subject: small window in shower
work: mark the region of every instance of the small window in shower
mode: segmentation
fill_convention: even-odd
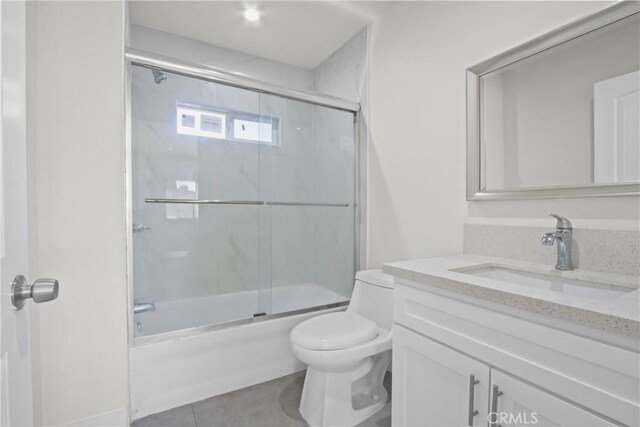
[[[241,111],[216,109],[209,107],[183,103],[178,103],[176,108],[177,116],[177,134],[227,140],[231,142],[251,143],[275,146],[280,146],[279,124],[280,120],[276,117],[260,115]]]
[[[225,139],[226,135],[226,116],[223,114],[186,107],[178,105],[177,110],[177,133],[185,135],[199,136],[220,139]]]
[[[273,146],[273,128],[272,123],[268,123],[257,121],[244,119],[233,119],[233,135],[235,139],[246,141],[259,143],[262,142]]]

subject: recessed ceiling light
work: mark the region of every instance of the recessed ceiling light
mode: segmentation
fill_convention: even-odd
[[[247,9],[244,13],[244,17],[249,21],[255,21],[259,20],[260,16],[259,12],[257,10],[253,9]]]

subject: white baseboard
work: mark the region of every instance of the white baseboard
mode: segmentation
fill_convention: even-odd
[[[79,420],[66,424],[69,427],[128,427],[128,420],[126,408],[122,408],[122,409],[98,415]]]

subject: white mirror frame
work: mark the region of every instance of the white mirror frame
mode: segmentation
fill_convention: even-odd
[[[480,102],[479,79],[483,75],[588,33],[602,27],[640,12],[640,1],[622,1],[614,5],[592,15],[579,19],[473,66],[466,70],[467,109],[467,200],[501,200],[551,198],[619,196],[640,196],[640,183],[616,184],[591,184],[579,186],[565,186],[521,189],[487,190],[481,188],[481,175]]]

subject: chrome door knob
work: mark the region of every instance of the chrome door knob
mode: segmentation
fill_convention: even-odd
[[[19,275],[14,278],[11,291],[11,300],[15,310],[19,310],[23,308],[26,300],[32,298],[34,302],[39,303],[50,301],[57,298],[59,290],[59,284],[57,280],[48,278],[42,278],[37,280],[31,285],[27,283],[26,279],[23,275]]]
[[[58,295],[59,287],[58,281],[54,279],[46,278],[42,278],[35,281],[31,288],[31,296],[34,302],[39,303],[50,301],[56,299]]]

